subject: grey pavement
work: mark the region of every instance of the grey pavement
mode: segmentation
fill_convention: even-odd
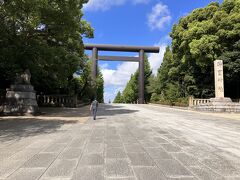
[[[121,104],[113,105],[102,105],[101,103],[96,122],[91,119],[84,123],[80,123],[75,121],[39,120],[32,120],[24,119],[16,121],[7,119],[0,119],[0,179],[9,180],[33,180],[37,179],[44,180],[144,180],[162,180],[166,179],[177,180],[191,180],[195,179],[218,180],[222,179],[235,180],[240,179],[240,120],[230,118],[233,114],[228,114],[224,116],[216,116],[210,113],[201,113],[158,106],[148,105],[125,105]]]

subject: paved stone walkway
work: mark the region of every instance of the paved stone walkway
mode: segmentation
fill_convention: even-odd
[[[26,119],[19,121],[8,119],[4,119],[0,120],[0,179],[35,180],[35,179],[46,180],[124,180],[153,180],[176,179],[186,180],[199,179],[228,179],[234,180],[240,179],[240,120],[235,120],[194,112],[147,105],[101,105],[97,121],[90,120],[85,123],[79,123],[78,121],[58,120],[60,121],[52,120]]]

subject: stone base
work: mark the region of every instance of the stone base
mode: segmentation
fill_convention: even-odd
[[[230,98],[211,98],[209,103],[204,104],[200,104],[196,106],[195,106],[192,108],[198,110],[202,111],[219,112],[233,112],[240,113],[240,103],[236,103],[232,102]]]
[[[34,92],[34,89],[32,85],[11,85],[10,88],[10,90],[18,91],[25,92]]]
[[[39,111],[38,106],[28,106],[14,105],[16,106],[12,105],[5,105],[3,111],[3,115],[9,116],[13,116],[17,115],[15,116],[31,115],[35,115],[39,113]]]
[[[227,98],[226,97],[222,98],[211,98],[210,101],[211,102],[215,104],[221,104],[232,103],[232,102],[231,98]]]
[[[36,98],[36,94],[34,90],[33,86],[29,85],[12,85],[10,89],[7,89],[6,97],[6,101],[3,108],[3,114],[6,115],[34,115],[38,113],[39,112]]]

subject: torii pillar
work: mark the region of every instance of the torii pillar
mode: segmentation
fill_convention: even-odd
[[[92,50],[92,79],[94,83],[96,82],[97,74],[97,66],[98,54],[98,50],[95,46]]]
[[[145,85],[144,79],[145,81],[144,74],[144,50],[140,50],[139,55],[139,59],[140,57],[139,62],[139,102],[140,104],[144,104],[145,103],[144,92],[144,83]]]

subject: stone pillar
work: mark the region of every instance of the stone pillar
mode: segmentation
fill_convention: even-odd
[[[93,80],[92,85],[95,87],[96,83],[97,73],[97,68],[98,54],[98,50],[95,46],[92,51],[92,82]],[[94,96],[94,98],[97,98],[97,94],[96,89],[95,89]]]
[[[144,96],[144,50],[140,50],[139,55],[140,59],[139,66],[139,104],[144,104],[144,99],[145,101]]]
[[[222,112],[229,111],[229,107],[231,106],[231,102],[232,102],[230,98],[228,98],[224,97],[224,86],[223,65],[223,61],[221,60],[218,60],[214,61],[214,68],[215,86],[215,98],[211,98],[209,103],[207,103],[207,108],[205,109],[218,112]]]
[[[215,60],[214,63],[214,69],[215,85],[215,98],[224,98],[224,85],[223,70],[223,61],[221,60]]]
[[[193,101],[194,97],[193,96],[189,96],[189,107],[192,107],[193,105]]]
[[[95,83],[97,75],[97,64],[98,56],[98,52],[97,48],[94,47],[92,51],[92,78],[94,82]]]

